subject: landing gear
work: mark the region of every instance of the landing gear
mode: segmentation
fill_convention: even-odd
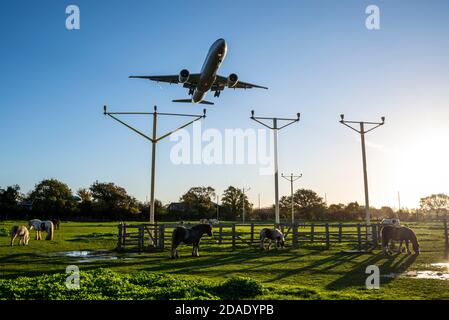
[[[188,94],[189,95],[193,95],[194,91],[194,88],[190,88]]]
[[[216,90],[214,94],[214,97],[219,97],[221,92],[220,90]]]

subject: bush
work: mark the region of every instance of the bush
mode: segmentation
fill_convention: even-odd
[[[204,280],[188,280],[169,275],[144,272],[133,274],[124,274],[105,269],[99,269],[92,271],[80,272],[80,288],[75,290],[68,290],[65,284],[67,274],[44,275],[35,277],[20,277],[13,279],[0,279],[0,300],[125,300],[158,300],[181,299],[195,300],[202,299],[213,300],[222,298],[229,299],[235,299],[252,297],[262,293],[264,287],[258,282],[249,278],[237,278],[231,279],[221,284],[216,285]]]
[[[251,278],[245,277],[233,277],[221,285],[217,286],[215,290],[217,294],[221,297],[225,299],[234,299],[249,298],[254,297],[258,295],[263,294],[264,291],[263,286],[260,282]]]
[[[6,228],[0,228],[0,237],[4,237],[9,236],[10,233],[9,232]]]

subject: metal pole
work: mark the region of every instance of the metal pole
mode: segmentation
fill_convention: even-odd
[[[280,223],[279,204],[279,198],[278,177],[278,158],[277,141],[278,131],[277,124],[277,120],[275,117],[273,120],[274,141],[274,154],[275,160],[274,158],[275,172],[274,176],[275,180],[275,223],[278,224]]]
[[[343,113],[339,116],[341,117],[340,123],[359,133],[361,137],[362,156],[363,168],[364,183],[365,199],[365,214],[366,226],[367,230],[366,231],[367,241],[371,241],[370,215],[369,206],[369,199],[368,184],[366,156],[365,138],[365,134],[385,124],[385,117],[381,117],[381,122],[346,121]],[[353,124],[359,124],[360,128],[358,129],[350,125]],[[366,124],[372,127],[368,129],[365,128],[365,124]]]
[[[279,205],[279,193],[278,182],[279,178],[278,169],[278,145],[277,147],[278,139],[278,131],[296,122],[299,122],[300,118],[300,113],[297,113],[297,118],[295,119],[281,118],[255,117],[253,109],[251,112],[251,119],[274,131],[274,166],[275,174],[274,172],[275,188],[275,224],[280,224]],[[270,126],[262,121],[271,120],[274,125]],[[287,121],[287,123],[282,125],[278,128],[278,121]]]
[[[218,195],[216,196],[217,202],[217,221],[219,221],[219,196]]]
[[[151,176],[151,183],[150,204],[150,223],[153,224],[155,220],[155,197],[154,199],[155,191],[155,171],[156,153],[157,133],[156,135],[157,125],[157,116],[156,107],[153,116],[153,120],[152,151],[152,155]]]
[[[246,216],[245,199],[245,188],[243,188],[242,191],[242,200],[243,204],[241,205],[243,205],[242,212],[243,212],[242,214],[242,218],[243,224],[245,223],[246,219],[245,220]],[[252,188],[247,188],[246,191],[248,191]]]
[[[399,207],[398,208],[398,212],[402,211],[401,210],[401,204],[400,193],[398,190],[398,203]]]
[[[365,216],[367,228],[370,224],[370,220],[369,201],[368,182],[367,171],[366,157],[365,138],[364,124],[362,121],[360,124],[361,142],[362,150],[363,172],[364,179],[365,201]]]
[[[291,183],[291,212],[292,226],[294,223],[294,200],[293,183],[293,174],[291,174],[291,181],[290,179]]]
[[[241,189],[243,190],[242,193],[242,207],[243,205],[242,212],[242,221],[244,225],[245,222],[245,200],[244,202],[245,198],[244,200],[245,192],[245,188]]]

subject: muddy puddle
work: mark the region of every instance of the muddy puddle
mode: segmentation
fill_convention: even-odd
[[[449,263],[434,263],[429,265],[435,269],[442,269],[440,270],[427,270],[409,271],[402,273],[393,273],[381,275],[381,277],[388,278],[399,278],[397,277],[403,278],[426,279],[449,280]]]
[[[120,260],[131,260],[135,258],[129,256],[129,254],[118,254],[114,252],[108,251],[96,251],[83,250],[79,251],[70,251],[51,253],[46,254],[45,256],[50,257],[61,257],[78,258],[77,263],[86,263],[99,261]]]

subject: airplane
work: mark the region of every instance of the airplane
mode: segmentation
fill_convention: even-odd
[[[150,80],[160,82],[166,82],[172,84],[182,84],[184,88],[189,88],[188,94],[193,97],[190,99],[184,99],[172,100],[173,102],[190,103],[197,103],[211,105],[215,103],[203,100],[209,91],[214,91],[214,97],[219,97],[224,88],[243,89],[258,88],[267,89],[269,88],[240,81],[237,74],[233,73],[226,77],[216,74],[226,56],[227,52],[227,45],[225,39],[218,39],[211,46],[205,60],[200,73],[191,73],[186,69],[181,70],[179,75],[143,76],[130,76],[130,78],[137,78]]]

